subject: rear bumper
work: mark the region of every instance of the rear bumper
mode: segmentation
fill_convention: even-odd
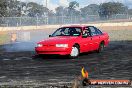
[[[35,47],[35,50],[37,54],[50,54],[63,55],[67,55],[71,53],[71,48],[49,48],[39,47]]]

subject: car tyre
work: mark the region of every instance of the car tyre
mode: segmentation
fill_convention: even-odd
[[[101,42],[97,51],[97,53],[99,53],[103,51],[104,49],[104,44],[105,43]]]
[[[77,58],[79,56],[80,50],[78,45],[74,45],[72,48],[71,52],[69,56],[71,58]]]

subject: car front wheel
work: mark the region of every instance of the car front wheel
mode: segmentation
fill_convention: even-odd
[[[79,47],[76,45],[75,44],[72,48],[70,55],[70,58],[75,58],[79,56],[80,50],[79,52]]]

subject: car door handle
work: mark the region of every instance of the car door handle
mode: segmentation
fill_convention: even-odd
[[[91,39],[92,41],[92,38]]]

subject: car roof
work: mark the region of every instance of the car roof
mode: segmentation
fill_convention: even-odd
[[[70,25],[68,26],[61,26],[64,27],[86,27],[86,25]]]

